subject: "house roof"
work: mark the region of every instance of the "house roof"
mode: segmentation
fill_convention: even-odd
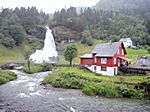
[[[121,42],[128,41],[132,41],[131,38],[124,38],[120,39]]]
[[[140,66],[149,66],[150,68],[150,57],[144,57],[146,58],[142,58],[138,59],[135,65]]]
[[[81,58],[92,58],[92,54],[86,54],[81,56],[79,57]]]
[[[116,54],[118,50],[120,45],[121,45],[122,42],[112,42],[114,43],[109,43],[97,44],[96,46],[92,51],[92,53],[96,53],[96,56],[105,57],[112,57]]]

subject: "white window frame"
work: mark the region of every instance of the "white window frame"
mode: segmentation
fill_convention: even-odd
[[[117,64],[117,60],[118,59],[114,58],[114,64]]]
[[[107,64],[107,58],[101,58],[101,64]]]

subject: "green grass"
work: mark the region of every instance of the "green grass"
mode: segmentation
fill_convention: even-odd
[[[28,64],[25,64],[23,68],[24,72],[31,74],[40,72],[45,71],[53,70],[52,69],[52,65],[44,64],[36,64],[30,63],[30,65],[28,68]],[[29,69],[29,67],[30,67],[30,68]]]
[[[78,53],[77,57],[73,60],[73,64],[80,64],[80,56],[81,56],[87,53],[91,53],[92,49],[96,46],[96,44],[104,43],[104,41],[100,40],[98,40],[94,39],[93,42],[95,43],[91,46],[90,46],[83,44],[79,43],[81,42],[75,43],[73,43],[61,45],[64,50],[65,48],[65,47],[72,44],[77,46],[78,52]],[[69,64],[69,62],[65,61],[63,54],[62,52],[58,58],[58,63],[61,64]]]
[[[25,40],[25,41],[22,45],[18,46],[14,46],[13,48],[7,48],[3,46],[0,44],[0,64],[3,64],[11,62],[25,62],[25,56],[27,52],[35,52],[35,50],[33,50],[33,48],[36,49],[42,48],[40,47],[42,46],[39,40],[37,39],[35,40],[34,41],[29,43],[28,40]]]
[[[82,89],[83,93],[84,93],[87,95],[98,95],[107,97],[111,98],[120,97],[128,97],[139,98],[143,98],[144,96],[144,91],[140,90],[141,91],[136,90],[132,87],[133,86],[142,82],[144,78],[143,76],[111,76],[113,77],[107,76],[98,76],[95,74],[87,70],[76,68],[58,68],[54,70],[53,73],[48,75],[43,81],[43,83],[46,83],[51,84],[55,87],[62,88],[81,89]],[[131,88],[130,85],[132,85]],[[125,94],[126,92],[127,94],[127,95]]]
[[[106,81],[109,81],[120,82],[120,80],[125,82],[128,83],[137,83],[143,80],[144,78],[144,76],[110,76],[112,77],[108,76],[98,76],[94,73],[87,71],[89,70],[84,70],[77,68],[57,68],[53,73],[53,74],[48,76],[51,78],[52,76],[52,78],[57,76],[57,74],[62,73],[60,72],[65,71],[65,73],[67,73],[74,72],[82,75],[83,76],[89,77],[90,78],[94,78]]]
[[[150,56],[150,55],[146,49],[136,49],[126,48],[127,54],[127,56],[126,57],[133,60],[132,61],[132,62],[136,62],[136,60],[138,57],[145,56]]]
[[[9,62],[20,61],[24,60],[23,51],[21,47],[15,47],[11,49],[12,48],[5,48],[4,46],[0,45],[0,64],[8,63]]]
[[[0,70],[0,85],[3,84],[7,83],[8,82],[16,79],[17,77],[18,76],[14,73],[8,70]]]

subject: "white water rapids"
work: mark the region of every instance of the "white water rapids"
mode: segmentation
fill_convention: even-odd
[[[56,49],[55,42],[51,31],[47,26],[46,29],[47,27],[46,37],[45,35],[44,45],[43,49],[39,50],[35,50],[37,51],[31,55],[29,59],[31,62],[36,63],[56,63],[57,55],[58,55]]]

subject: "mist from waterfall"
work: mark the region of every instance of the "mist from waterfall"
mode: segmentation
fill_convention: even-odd
[[[48,27],[46,27],[47,29],[45,38],[44,42],[44,46],[43,49],[39,50],[36,50],[36,52],[32,54],[29,58],[30,61],[34,63],[56,63],[58,54],[56,50],[56,47],[55,43],[54,38],[51,31]]]

